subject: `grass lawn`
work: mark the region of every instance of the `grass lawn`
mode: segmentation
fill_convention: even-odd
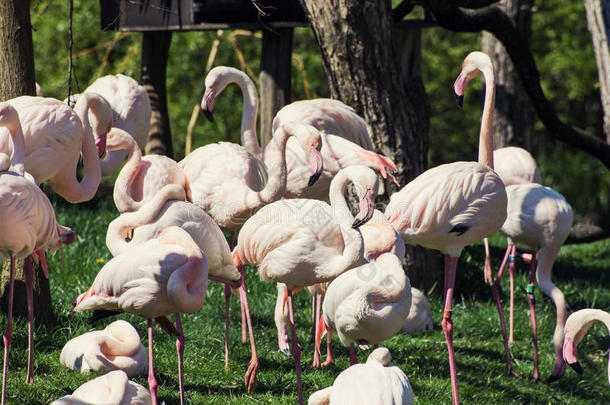
[[[483,254],[481,245],[464,250],[459,264],[454,303],[454,334],[460,394],[464,404],[610,404],[610,390],[606,373],[608,333],[603,325],[597,323],[578,347],[585,374],[581,377],[568,367],[563,378],[552,384],[530,382],[533,366],[531,330],[525,288],[527,281],[527,265],[519,265],[516,282],[515,342],[511,347],[515,370],[524,380],[506,377],[502,340],[497,312],[489,287],[483,283],[482,266]],[[107,319],[94,324],[89,323],[87,313],[68,318],[73,297],[88,287],[105,261],[112,258],[105,245],[106,226],[118,214],[110,199],[99,199],[73,207],[56,200],[57,220],[77,231],[78,239],[73,245],[65,247],[63,262],[59,253],[49,258],[49,265],[55,320],[37,320],[35,331],[35,385],[25,385],[27,338],[27,319],[16,318],[10,357],[7,391],[8,403],[45,404],[74,390],[94,376],[77,374],[64,368],[59,362],[60,349],[72,337],[94,329],[101,329],[113,320]],[[187,402],[195,404],[246,404],[257,403],[292,404],[297,402],[296,382],[292,359],[278,352],[273,316],[276,287],[260,281],[252,267],[247,273],[247,282],[260,365],[257,382],[253,394],[246,394],[243,378],[249,359],[249,344],[242,344],[240,338],[240,315],[238,301],[233,298],[231,309],[232,334],[229,372],[224,371],[224,287],[210,281],[205,305],[196,313],[182,316],[186,338],[185,355],[185,385]],[[386,342],[395,364],[406,373],[413,386],[417,404],[447,404],[452,401],[445,339],[440,324],[442,291],[437,288],[427,293],[437,321],[434,331],[418,336],[397,336]],[[564,247],[554,267],[553,280],[565,293],[569,313],[588,306],[610,311],[610,281],[606,274],[610,269],[610,239],[590,244]],[[313,344],[309,342],[311,300],[309,295],[301,292],[295,299],[298,336],[302,349],[302,371],[305,400],[314,391],[331,385],[335,377],[349,365],[347,349],[335,338],[336,363],[327,369],[319,370],[311,368]],[[178,403],[177,363],[174,339],[157,327],[155,331],[155,370],[159,385],[159,398],[169,404]],[[536,290],[541,375],[544,380],[549,376],[555,361],[552,345],[552,334],[555,322],[555,310],[551,300]],[[146,321],[135,316],[121,315],[135,326],[146,344]],[[491,240],[493,245],[505,247],[505,241],[498,235]],[[503,298],[508,294],[508,276],[503,282]],[[360,361],[364,361],[368,353],[357,351]],[[146,376],[135,381],[147,386]],[[495,258],[497,266],[501,258]]]

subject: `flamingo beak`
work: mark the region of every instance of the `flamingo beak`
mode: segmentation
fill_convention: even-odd
[[[454,94],[459,108],[462,108],[463,106],[464,93],[467,82],[467,77],[462,71],[459,76],[457,78],[454,84]]]
[[[311,175],[308,182],[308,186],[312,186],[320,177],[323,169],[323,162],[321,154],[319,150],[312,146],[309,153],[310,171]]]
[[[566,336],[564,341],[563,352],[563,356],[565,361],[579,374],[583,374],[584,370],[578,360],[577,355],[577,349],[575,344],[571,337]]]
[[[98,155],[100,159],[104,154],[106,150],[106,142],[107,138],[106,134],[104,134],[97,137],[95,142]]]
[[[213,87],[208,87],[205,91],[201,104],[201,108],[206,117],[210,122],[214,122],[213,115],[213,109],[215,97],[215,91]]]
[[[355,229],[368,222],[372,218],[374,211],[374,197],[370,189],[368,189],[365,195],[361,200],[359,206],[359,212],[354,221],[351,227]]]

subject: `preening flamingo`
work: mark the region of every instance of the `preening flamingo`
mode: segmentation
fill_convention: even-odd
[[[493,67],[490,59],[486,54],[479,52],[472,52],[464,60],[461,72],[454,85],[454,89],[460,101],[467,83],[481,72],[485,80],[485,99],[479,137],[479,162],[456,162],[439,166],[428,170],[417,177],[399,191],[393,194],[385,212],[387,217],[406,243],[419,245],[432,249],[439,250],[445,254],[445,268],[444,307],[442,323],[448,348],[452,389],[452,400],[454,405],[459,403],[457,375],[453,345],[453,324],[451,318],[452,299],[458,258],[464,246],[471,244],[498,231],[501,227],[506,217],[507,195],[503,182],[493,169],[493,140],[490,132],[495,90],[494,86]]]
[[[52,205],[46,196],[32,180],[32,176],[24,177],[25,155],[24,138],[17,111],[9,103],[0,103],[0,127],[8,129],[10,137],[12,154],[10,164],[6,161],[4,153],[0,153],[3,169],[11,169],[0,171],[0,261],[10,259],[8,319],[3,338],[4,342],[4,356],[2,390],[2,404],[5,404],[5,392],[9,350],[12,337],[12,310],[14,290],[14,260],[25,258],[24,269],[26,284],[29,329],[28,346],[28,366],[26,382],[33,383],[33,302],[32,285],[33,279],[32,256],[41,261],[43,270],[48,278],[46,262],[44,255],[46,249],[57,250],[62,244],[69,244],[75,240],[75,235],[72,230],[57,223]]]
[[[374,207],[374,199],[378,190],[378,180],[376,174],[369,168],[362,166],[353,166],[341,170],[332,181],[330,195],[330,205],[319,200],[297,199],[277,201],[263,207],[245,223],[240,232],[237,245],[233,251],[233,258],[239,269],[246,264],[254,264],[258,266],[258,273],[262,280],[280,282],[296,287],[303,287],[331,280],[352,267],[356,267],[363,262],[363,245],[362,236],[357,228],[372,218]],[[288,308],[291,326],[292,344],[299,394],[299,402],[302,403],[302,391],[300,375],[300,349],[296,340],[291,290],[288,289]],[[354,219],[343,194],[349,182],[354,182],[354,188],[360,200],[360,212]]]
[[[140,149],[131,135],[119,128],[112,128],[107,137],[106,149],[109,151],[128,150],[128,156],[127,161],[116,178],[113,194],[115,205],[120,213],[138,210],[147,200],[151,198],[166,184],[178,184],[188,192],[189,188],[184,172],[173,159],[162,155],[147,155],[143,157]]]
[[[63,347],[60,356],[60,362],[69,369],[78,370],[83,374],[90,371],[105,372],[116,370],[122,370],[130,377],[146,373],[148,369],[148,359],[146,350],[142,344],[137,331],[129,322],[122,320],[117,320],[108,325],[105,329],[85,333],[70,340]]]
[[[425,295],[421,291],[413,287],[411,288],[412,298],[409,314],[402,327],[400,332],[412,335],[426,331],[433,330],[434,324],[431,313],[430,305]]]
[[[533,183],[542,183],[538,168],[535,160],[527,150],[519,147],[510,146],[493,150],[494,160],[494,169],[502,180],[506,187],[514,184]],[[484,242],[485,253],[484,278],[489,285],[493,284],[492,270],[488,240],[485,237]],[[511,271],[510,276],[511,299],[510,303],[511,323],[509,342],[513,341],[512,327],[513,311],[513,274]]]
[[[587,333],[594,321],[600,321],[607,327],[610,333],[610,313],[597,309],[582,309],[571,314],[567,319],[564,330],[563,359],[578,373],[582,375],[584,371],[578,360],[577,353],[577,346]],[[608,380],[610,385],[610,361],[608,362]]]
[[[127,251],[133,246],[157,237],[160,232],[171,226],[178,226],[187,231],[205,255],[208,263],[208,279],[225,283],[226,317],[225,367],[228,367],[228,312],[231,287],[243,289],[241,279],[242,275],[238,271],[232,259],[230,250],[224,234],[219,227],[207,213],[197,206],[189,202],[185,201],[186,195],[184,188],[175,184],[165,186],[152,198],[137,211],[125,213],[121,215],[109,224],[106,237],[106,243],[108,248],[114,256],[121,254]],[[128,235],[132,235],[130,243],[125,240]],[[243,299],[248,301],[244,294]]]
[[[147,91],[131,77],[121,74],[101,76],[83,91],[86,93],[96,93],[103,97],[108,103],[114,114],[114,127],[122,129],[132,136],[140,150],[145,147],[150,125],[151,110],[149,97]],[[121,150],[107,151],[106,155],[100,160],[102,175],[109,175],[119,169],[126,156],[128,151]],[[76,100],[81,94],[73,95]],[[96,118],[90,115],[90,121]],[[94,131],[96,138],[100,135]]]
[[[493,286],[493,291],[500,317],[504,341],[508,372],[512,372],[506,334],[499,293],[499,285],[506,263],[510,262],[511,274],[514,270],[515,251],[517,246],[534,253],[531,258],[529,284],[527,289],[534,340],[534,379],[538,381],[539,375],[534,290],[534,281],[536,280],[541,290],[554,301],[556,309],[556,323],[553,340],[556,357],[556,363],[550,379],[554,380],[560,378],[566,369],[562,354],[563,333],[566,316],[566,305],[563,293],[551,280],[551,273],[553,264],[561,247],[569,234],[573,220],[573,213],[571,207],[562,195],[552,189],[533,183],[511,185],[505,189],[508,195],[507,218],[501,229],[508,239],[508,245],[506,253]]]
[[[309,397],[308,405],[362,404],[391,405],[412,405],[414,400],[412,388],[408,379],[404,372],[398,367],[390,365],[391,356],[387,348],[381,347],[374,350],[368,357],[366,363],[353,365],[339,374],[335,380],[332,386],[315,392]]]
[[[287,175],[285,196],[289,198],[313,198],[325,200],[328,195],[331,180],[341,168],[353,165],[365,165],[379,171],[383,177],[396,181],[389,171],[395,172],[396,168],[393,162],[381,155],[372,152],[373,148],[366,123],[349,107],[340,101],[329,99],[315,99],[295,102],[282,108],[275,117],[272,128],[274,132],[281,126],[290,123],[296,123],[312,126],[322,133],[321,151],[323,171],[317,182],[312,185],[308,184],[308,175],[312,158],[310,153],[302,148],[294,139],[289,139],[286,148]],[[241,141],[243,146],[254,155],[266,161],[269,148],[273,146],[271,142],[262,148],[259,146],[256,130],[256,116],[258,105],[258,97],[254,83],[244,72],[230,67],[220,66],[210,70],[205,80],[206,89],[201,105],[208,118],[212,118],[214,102],[217,96],[231,83],[237,83],[242,91],[243,101]]]
[[[51,405],[83,405],[95,403],[102,403],[106,405],[147,405],[151,404],[151,396],[147,389],[141,385],[129,380],[127,374],[120,370],[115,370],[87,382],[82,385],[71,394],[58,399],[52,402]]]
[[[101,178],[99,156],[103,153],[106,133],[112,126],[112,112],[100,96],[91,94],[79,99],[73,110],[66,104],[56,99],[26,96],[19,97],[6,101],[17,110],[25,138],[25,170],[33,176],[37,184],[48,181],[54,191],[70,202],[75,203],[89,200],[95,195]],[[99,132],[104,135],[99,138],[100,142],[96,145],[88,119],[88,110],[96,111],[99,117]],[[10,154],[9,133],[0,131],[0,151]],[[84,166],[84,177],[79,181],[75,173],[81,152]],[[86,119],[82,122],[79,115]]]
[[[207,262],[205,256],[187,232],[177,227],[170,227],[153,239],[135,246],[110,260],[100,271],[89,289],[77,297],[73,311],[99,310],[122,311],[136,314],[148,319],[149,359],[149,373],[148,378],[153,404],[156,404],[157,383],[154,376],[153,355],[153,330],[154,320],[174,312],[176,322],[180,393],[181,403],[184,403],[182,359],[184,347],[184,337],[179,314],[194,312],[203,306],[207,288]]]

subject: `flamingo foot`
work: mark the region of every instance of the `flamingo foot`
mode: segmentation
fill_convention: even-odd
[[[252,392],[256,379],[257,372],[259,368],[259,361],[257,355],[254,353],[251,359],[247,370],[245,376],[245,383],[247,387],[247,392],[250,393]]]

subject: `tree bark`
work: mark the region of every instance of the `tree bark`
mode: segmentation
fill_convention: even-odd
[[[168,56],[171,42],[172,32],[170,31],[143,32],[141,64],[141,85],[146,89],[149,96],[152,110],[150,128],[147,142],[145,149],[145,154],[159,154],[168,156],[173,158],[173,150],[166,95],[166,75]]]
[[[322,8],[317,0],[300,0],[311,25],[322,55],[332,97],[341,100],[352,107],[362,116],[371,128],[371,135],[376,151],[392,159],[398,168],[397,177],[401,184],[405,184],[424,171],[426,165],[428,116],[421,111],[426,101],[421,76],[413,75],[405,84],[401,78],[401,70],[399,66],[392,21],[392,11],[390,1],[384,0],[363,2],[355,0],[328,0]],[[408,249],[407,271],[413,285],[419,286],[432,284],[428,277],[434,272],[427,269],[423,250]],[[398,188],[390,182],[385,182],[385,195],[380,197],[387,202],[388,196]],[[402,71],[403,75],[409,76],[408,72]]]
[[[520,145],[531,151],[534,120],[534,112],[508,54],[500,41],[491,33],[484,31],[482,35],[482,50],[490,56],[494,62],[496,87],[495,110],[492,125],[492,132],[494,136],[494,144],[496,148],[512,145]],[[510,17],[525,40],[529,41],[531,34],[531,19],[533,0],[503,0],[497,5]]]
[[[591,33],[594,52],[598,68],[601,101],[603,109],[603,125],[606,142],[610,145],[610,50],[608,42],[607,22],[604,17],[604,11],[602,7],[603,0],[585,0],[584,3],[586,11],[587,22],[588,28]]]
[[[39,317],[39,316],[46,317],[52,315],[52,302],[50,293],[49,280],[45,277],[40,264],[33,264],[34,268],[33,291],[33,300],[34,316]],[[13,315],[23,316],[27,316],[27,307],[26,292],[25,275],[23,269],[24,260],[17,260],[15,264],[15,272],[13,310]],[[8,291],[10,272],[10,259],[3,262],[0,293],[0,300],[2,308],[6,311],[8,307]]]

